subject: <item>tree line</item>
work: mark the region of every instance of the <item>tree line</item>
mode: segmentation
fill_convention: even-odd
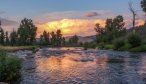
[[[58,29],[55,33],[55,31],[51,32],[48,32],[44,30],[44,32],[40,35],[39,39],[39,43],[36,38],[37,32],[37,27],[36,27],[31,19],[28,19],[24,18],[21,22],[17,30],[17,31],[13,29],[13,31],[9,33],[8,32],[8,31],[5,32],[1,26],[1,21],[0,24],[0,45],[2,45],[9,46],[7,45],[14,46],[18,46],[33,45],[42,45],[40,46],[50,45],[54,47],[59,47],[67,45],[76,45],[78,44],[78,40],[79,40],[77,35],[73,36],[68,40],[70,41],[66,41],[65,38],[62,33],[61,30]]]
[[[104,49],[111,49],[129,51],[137,52],[141,52],[146,51],[146,36],[144,32],[146,32],[145,26],[146,28],[146,21],[145,24],[140,26],[136,26],[136,15],[137,17],[136,10],[132,7],[132,3],[129,3],[129,9],[133,16],[132,19],[132,27],[130,29],[126,29],[125,26],[125,24],[124,19],[122,15],[116,16],[115,18],[107,19],[105,25],[105,27],[101,27],[100,24],[97,23],[94,28],[96,32],[96,42],[86,43],[84,46],[86,50],[88,46],[89,47]],[[141,7],[145,14],[146,14],[146,0],[141,0]]]

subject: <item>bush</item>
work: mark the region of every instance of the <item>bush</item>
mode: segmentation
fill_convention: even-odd
[[[90,42],[85,42],[83,46],[86,51],[88,48],[95,48],[96,47],[96,43],[92,42],[88,43]]]
[[[128,51],[131,47],[131,45],[127,43],[124,44],[126,45],[124,45],[120,48],[118,49],[121,51]]]
[[[125,45],[125,43],[124,39],[117,39],[113,41],[114,49],[117,50],[118,50]]]
[[[103,43],[99,43],[97,46],[97,48],[102,49],[104,49],[105,43],[101,42]]]
[[[141,45],[141,41],[142,41],[139,34],[135,33],[130,33],[128,36],[127,40],[128,42],[131,46],[132,47],[136,47]]]
[[[7,82],[11,84],[16,84],[19,80],[21,75],[20,71],[21,67],[21,60],[19,58],[15,57],[9,57],[6,52],[2,51],[0,51],[0,81],[5,82]]]
[[[109,44],[105,44],[104,47],[104,49],[113,49],[113,45]]]
[[[129,49],[130,52],[145,52],[146,50],[146,45],[142,45],[134,48]]]

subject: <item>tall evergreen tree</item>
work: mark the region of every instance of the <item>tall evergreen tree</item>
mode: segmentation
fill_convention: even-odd
[[[62,37],[61,30],[57,30],[56,33],[56,46],[59,47],[61,46],[62,42]]]
[[[78,44],[79,39],[77,35],[75,35],[69,39],[69,44],[73,46],[79,45]]]
[[[18,41],[17,43],[18,37],[17,32],[13,30],[10,34],[10,42],[12,46],[17,45]]]
[[[51,32],[51,44],[54,46],[56,46],[56,34],[53,32]]]
[[[1,26],[1,21],[0,24],[0,45],[4,45],[4,40],[5,36],[4,35],[4,31]]]
[[[5,37],[5,44],[8,45],[9,45],[10,41],[9,43],[9,39],[8,32],[6,30]]]
[[[44,39],[44,44],[48,45],[50,42],[50,36],[49,32],[45,31],[43,33],[43,39],[44,37],[43,41]]]

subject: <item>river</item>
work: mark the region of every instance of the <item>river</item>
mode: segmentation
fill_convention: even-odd
[[[95,49],[84,50],[81,48],[43,48],[36,52],[34,57],[28,59],[24,61],[23,66],[22,76],[22,80],[21,84],[146,84],[146,53],[137,53],[121,52],[109,50],[93,50]]]

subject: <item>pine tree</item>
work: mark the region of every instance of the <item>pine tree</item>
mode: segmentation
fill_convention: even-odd
[[[19,44],[17,44],[18,42],[17,43],[18,38],[17,33],[14,29],[10,34],[10,43],[12,46],[17,45]]]
[[[1,26],[1,21],[0,23],[0,45],[4,45],[4,31]]]
[[[5,44],[8,45],[9,45],[10,41],[9,43],[9,39],[8,32],[6,30],[5,37]]]

